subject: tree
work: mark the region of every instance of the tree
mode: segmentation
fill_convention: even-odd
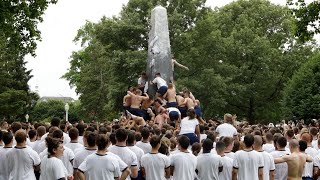
[[[1,80],[0,95],[1,100],[0,109],[0,118],[14,119],[23,117],[27,112],[35,103],[38,96],[29,90],[28,82],[32,76],[30,75],[31,71],[27,71],[25,67],[24,57],[28,54],[35,55],[36,41],[40,40],[40,32],[37,28],[38,23],[42,21],[42,15],[49,4],[57,2],[55,0],[31,1],[11,1],[5,0],[0,2],[0,76]]]
[[[286,82],[301,65],[305,62],[308,55],[312,54],[311,50],[313,45],[308,46],[298,43],[291,32],[292,28],[292,17],[286,8],[272,4],[268,1],[262,0],[240,0],[216,9],[198,22],[190,35],[188,48],[184,51],[180,52],[191,68],[190,76],[181,79],[178,83],[190,88],[203,104],[205,114],[210,117],[218,114],[220,116],[227,112],[237,113],[238,117],[246,118],[251,123],[274,120],[281,117],[280,107],[281,93]]]
[[[283,105],[288,118],[295,116],[298,118],[309,119],[317,118],[316,119],[320,118],[320,103],[319,105],[320,99],[320,61],[319,63],[320,53],[316,52],[318,53],[311,57],[309,61],[302,66],[289,81],[284,91]]]
[[[314,35],[319,33],[320,31],[319,26],[320,20],[319,16],[320,8],[320,1],[315,0],[307,4],[305,0],[287,0],[287,4],[291,7],[291,10],[295,17],[295,27],[294,32],[297,37],[299,37],[300,40],[304,42],[311,40],[314,36]]]

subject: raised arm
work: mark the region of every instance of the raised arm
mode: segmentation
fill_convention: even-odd
[[[189,68],[179,63],[174,59],[172,60],[175,66],[176,65],[179,67],[183,68],[187,70],[189,70]]]

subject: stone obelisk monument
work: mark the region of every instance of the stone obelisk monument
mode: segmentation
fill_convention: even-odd
[[[149,33],[148,49],[147,72],[149,82],[155,78],[155,73],[160,72],[162,78],[169,82],[173,75],[172,69],[170,44],[168,24],[167,11],[164,7],[160,6],[156,6],[151,12],[151,29]],[[148,94],[154,95],[156,91],[156,85],[150,85],[150,82],[148,85]]]

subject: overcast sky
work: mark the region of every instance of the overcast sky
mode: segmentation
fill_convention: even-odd
[[[78,99],[74,89],[70,89],[68,82],[69,81],[59,78],[68,71],[66,70],[70,67],[69,63],[71,52],[80,49],[79,45],[74,44],[72,41],[76,35],[78,29],[85,24],[86,20],[94,22],[98,22],[103,15],[110,17],[114,15],[118,15],[123,5],[125,5],[129,0],[59,0],[57,4],[48,7],[43,18],[45,20],[38,27],[41,32],[42,41],[38,43],[38,47],[36,51],[37,56],[34,58],[30,56],[26,57],[28,69],[32,69],[32,75],[34,76],[29,82],[31,90],[39,92],[40,96],[68,96]],[[213,7],[220,7],[229,3],[233,0],[207,0],[207,5]],[[286,0],[271,0],[271,2],[278,4],[285,5]]]

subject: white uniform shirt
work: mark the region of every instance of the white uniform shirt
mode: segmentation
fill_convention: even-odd
[[[275,165],[274,160],[271,154],[267,152],[263,151],[259,151],[259,153],[262,155],[264,163],[263,172],[263,179],[265,180],[269,180],[270,178],[270,171],[274,171],[275,169]]]
[[[228,158],[234,159],[235,153],[233,152],[225,152],[225,154],[224,152],[225,156],[230,157]]]
[[[84,172],[86,179],[87,180],[113,180],[116,178],[120,177],[121,175],[119,164],[116,158],[107,154],[103,155],[100,155],[96,153],[94,153],[87,156],[87,157],[81,164],[78,169],[83,172]]]
[[[67,180],[68,173],[66,168],[61,160],[55,157],[52,157],[48,158],[48,156],[44,156],[41,161],[41,163],[40,167],[41,171],[40,180],[56,180],[62,178],[66,178]]]
[[[173,179],[176,180],[180,179],[183,180],[192,180],[195,178],[196,174],[195,175],[195,170],[197,166],[197,158],[192,153],[188,152],[177,152],[170,157],[171,165],[172,166],[174,166]]]
[[[144,154],[144,151],[140,148],[136,146],[127,146],[128,148],[136,154],[137,158],[138,165],[137,163],[138,166],[139,171],[140,169],[141,159]]]
[[[70,142],[71,140],[68,134],[64,132],[63,133],[63,139],[64,137],[63,143],[64,145]],[[44,141],[45,143],[45,138],[47,137],[49,133],[44,134],[41,138],[41,141]]]
[[[72,142],[68,143],[64,146],[67,147],[73,151],[75,154],[75,151],[76,149],[84,147],[83,145],[77,142],[78,143],[76,143]]]
[[[85,159],[85,158],[91,154],[96,152],[98,150],[92,149],[90,149],[90,150],[86,148],[81,148],[77,150],[75,154],[75,157],[73,163],[73,167],[74,169],[78,169],[78,168],[80,165]]]
[[[202,154],[201,153],[198,157],[197,155],[197,162],[198,178],[199,180],[218,179],[219,179],[219,167],[222,167],[222,158],[218,155],[210,153],[206,153]]]
[[[236,152],[234,157],[233,164],[233,168],[238,169],[238,180],[259,180],[259,177],[258,172],[259,168],[263,168],[263,166],[264,164],[262,155],[258,153],[258,152],[254,150],[248,151],[241,150]]]
[[[37,152],[39,154],[45,150],[46,149],[46,145],[44,141],[38,140],[36,140],[34,146],[33,145],[33,150]]]
[[[10,177],[7,176],[9,175],[7,169],[6,155],[8,151],[12,149],[13,148],[7,148],[1,147],[0,150],[0,180],[6,180]]]
[[[199,121],[196,119],[189,119],[189,117],[186,117],[181,120],[180,128],[180,132],[179,135],[187,134],[191,133],[195,133],[195,129],[198,124],[199,126]]]
[[[304,170],[302,176],[303,177],[313,177],[313,173],[314,161],[312,162],[306,162],[305,167],[304,165]],[[307,147],[307,149],[305,151],[306,154],[310,156],[314,159],[315,159],[318,154],[318,151],[315,149],[311,147]],[[316,164],[315,165],[316,167]]]
[[[216,128],[216,132],[220,133],[219,134],[219,137],[226,136],[232,137],[238,134],[237,131],[237,129],[232,125],[228,123],[224,123],[220,125]]]
[[[149,142],[146,142],[138,141],[136,144],[137,147],[141,148],[144,152],[144,154],[150,153],[152,148]]]
[[[319,150],[318,145],[318,141],[319,140],[316,139],[312,140],[312,147],[317,150]]]
[[[226,156],[223,156],[221,160],[222,162],[223,168],[222,172],[219,173],[219,179],[222,180],[231,180],[232,178],[233,163],[233,159],[230,158]]]
[[[40,165],[40,158],[38,154],[31,148],[27,146],[27,147],[23,148],[19,148],[15,147],[8,151],[6,157],[7,166],[9,175],[9,180],[36,180],[36,178],[34,172],[34,166],[36,166]]]
[[[68,175],[73,175],[73,166],[70,161],[73,161],[75,157],[74,153],[73,152],[70,148],[64,146],[63,156],[59,158],[62,161],[68,172]],[[46,157],[48,154],[48,150],[46,149],[41,153],[40,154],[41,159],[43,159],[45,155]]]
[[[146,176],[146,180],[164,180],[166,179],[164,175],[165,175],[165,169],[170,167],[170,162],[169,157],[166,156],[160,153],[153,154],[149,153],[144,155],[143,155],[141,159],[141,168],[142,166],[145,170]]]
[[[275,164],[275,179],[278,180],[287,180],[288,174],[288,166],[286,162],[283,163]],[[273,158],[277,158],[281,157],[285,155],[289,155],[290,153],[288,151],[280,150],[281,151],[275,150],[277,151],[274,151],[270,153],[273,157]]]
[[[275,151],[275,147],[274,144],[266,143],[268,144],[263,144],[262,149],[268,153],[270,153],[274,151]]]
[[[165,86],[167,87],[167,83],[166,82],[163,78],[159,77],[156,77],[152,82],[152,83],[157,84],[157,88],[159,89],[160,87]]]

